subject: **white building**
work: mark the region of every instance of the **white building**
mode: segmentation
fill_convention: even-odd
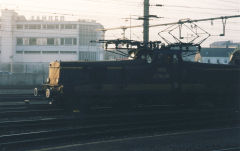
[[[33,16],[31,20],[27,20],[24,16],[20,16],[12,10],[8,10],[4,9],[6,10],[2,10],[2,14],[0,24],[0,63],[33,62],[49,62],[57,60],[67,61],[84,60],[103,60],[104,56],[104,51],[101,44],[95,43],[90,43],[91,40],[98,40],[104,38],[104,33],[96,30],[104,27],[102,25],[93,21],[80,20],[76,21],[65,21],[63,16],[38,17],[34,17]]]
[[[201,62],[203,63],[220,64],[228,64],[230,61],[230,57],[233,52],[236,49],[232,48],[202,48],[200,53],[201,55]]]

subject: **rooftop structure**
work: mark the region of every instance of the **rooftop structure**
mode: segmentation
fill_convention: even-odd
[[[211,48],[236,48],[240,47],[240,43],[234,43],[231,41],[218,41],[214,42],[211,44],[210,45]]]

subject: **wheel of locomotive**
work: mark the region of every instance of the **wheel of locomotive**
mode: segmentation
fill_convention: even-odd
[[[38,88],[34,88],[34,96],[38,96]]]
[[[51,90],[50,89],[46,89],[45,94],[45,96],[48,100],[51,96]]]
[[[153,59],[151,55],[149,54],[147,54],[146,57],[146,62],[150,64],[151,63],[153,62]]]
[[[151,64],[154,60],[154,58],[152,54],[148,53],[147,54],[145,53],[140,55],[142,56],[140,58],[144,61],[146,61],[146,63]]]

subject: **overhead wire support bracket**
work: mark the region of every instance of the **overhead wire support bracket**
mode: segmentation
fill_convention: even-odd
[[[226,27],[227,19],[226,18],[222,18],[223,32],[223,33],[218,36],[225,36],[226,31]]]
[[[184,24],[179,24],[179,39],[183,39],[182,34],[182,25]]]

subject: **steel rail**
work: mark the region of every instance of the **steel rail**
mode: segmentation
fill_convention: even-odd
[[[134,134],[138,133],[142,133],[144,131],[152,132],[156,132],[156,130],[164,131],[169,130],[174,130],[185,129],[190,127],[201,128],[212,125],[216,125],[216,126],[228,124],[233,123],[233,119],[219,119],[205,118],[201,120],[198,119],[194,120],[184,120],[178,119],[178,121],[173,121],[171,120],[167,123],[163,124],[162,121],[154,121],[138,123],[134,122],[132,123],[110,124],[101,125],[97,125],[90,127],[85,127],[64,129],[27,133],[11,135],[1,136],[0,139],[0,145],[2,149],[19,149],[19,147],[28,147],[34,145],[43,145],[50,144],[58,142],[64,142],[67,140],[73,140],[77,141],[87,139],[92,139],[97,137],[104,138],[113,136]],[[240,119],[237,120],[235,119],[238,124]]]
[[[54,129],[56,128],[76,126],[81,125],[81,126],[88,125],[96,125],[102,123],[106,124],[107,122],[108,124],[115,123],[125,123],[132,122],[133,118],[136,121],[152,121],[156,120],[160,121],[160,119],[162,123],[168,122],[169,120],[173,120],[178,121],[179,119],[181,120],[185,120],[200,119],[208,117],[208,118],[212,117],[213,118],[220,118],[216,116],[221,116],[222,118],[226,118],[230,117],[234,115],[234,113],[228,114],[218,112],[217,114],[211,114],[210,116],[206,116],[209,114],[199,114],[201,115],[193,114],[185,114],[187,113],[178,114],[178,116],[174,116],[171,114],[165,114],[165,118],[163,115],[162,117],[158,115],[140,115],[125,117],[127,116],[111,116],[103,118],[95,117],[90,118],[74,117],[76,116],[71,117],[67,116],[63,117],[48,117],[41,119],[16,120],[14,121],[6,121],[0,122],[0,134],[8,134],[8,132],[13,132],[24,131],[28,132],[32,130],[41,129],[48,129],[52,128]]]

